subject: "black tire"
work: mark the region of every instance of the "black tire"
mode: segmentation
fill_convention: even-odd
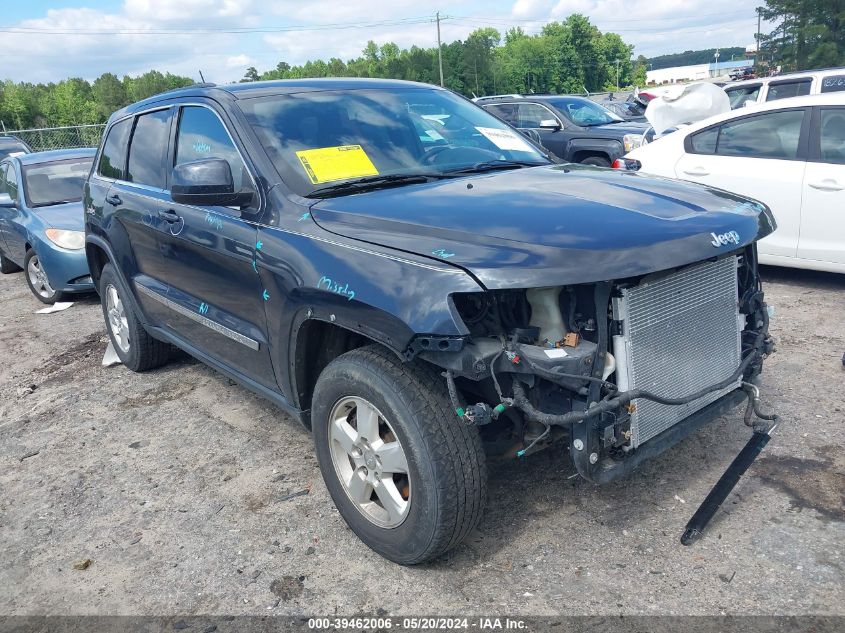
[[[373,345],[347,352],[329,364],[321,374],[315,387],[311,418],[316,452],[325,483],[342,517],[363,542],[383,557],[403,565],[418,564],[434,558],[459,544],[480,520],[486,498],[487,474],[484,454],[477,428],[462,423],[452,410],[443,377],[431,366],[403,362],[384,348]],[[377,525],[352,501],[338,475],[332,458],[329,429],[333,407],[349,396],[364,398],[383,414],[404,449],[410,482],[407,513],[399,526],[388,528]]]
[[[46,275],[42,268],[37,254],[34,249],[28,249],[25,255],[24,264],[25,277],[28,285],[34,297],[44,304],[52,305],[62,300],[63,293],[52,288]],[[43,275],[38,282],[33,279],[33,274]],[[33,267],[39,272],[31,273]]]
[[[8,274],[18,272],[22,270],[19,266],[9,259],[0,251],[0,273],[4,274]]]
[[[581,161],[580,160],[581,164],[603,167],[610,167],[611,165],[610,161],[606,158],[598,156],[590,156]]]
[[[120,360],[126,367],[135,372],[142,372],[159,367],[167,363],[171,346],[150,336],[138,319],[133,309],[128,291],[111,264],[106,264],[101,273],[99,285],[99,291],[106,327],[112,344]],[[107,306],[109,288],[114,288],[120,300],[125,318],[125,330],[128,335],[128,349],[124,349],[119,342],[110,319],[109,310]]]

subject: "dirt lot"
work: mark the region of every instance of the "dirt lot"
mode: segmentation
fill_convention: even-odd
[[[785,423],[698,544],[686,549],[677,542],[687,520],[749,435],[736,411],[624,480],[600,489],[579,479],[561,451],[552,450],[492,468],[489,508],[479,527],[462,546],[434,564],[402,569],[372,554],[341,521],[328,496],[316,466],[310,435],[272,406],[195,361],[179,356],[163,369],[143,375],[100,367],[106,339],[97,298],[85,298],[63,313],[40,315],[20,273],[0,278],[0,614],[348,614],[557,614],[845,614],[845,454],[845,369],[845,276],[765,269],[768,299],[777,309],[771,326],[779,345],[764,374],[764,403],[776,405]]]

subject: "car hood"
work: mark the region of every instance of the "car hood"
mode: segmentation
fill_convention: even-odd
[[[649,273],[717,256],[759,239],[774,230],[774,220],[766,206],[723,191],[699,185],[627,172],[574,165],[557,165],[482,174],[320,200],[312,206],[311,215],[316,224],[336,234],[436,259],[465,269],[487,288],[512,288],[592,282]]]
[[[634,134],[641,135],[647,131],[649,127],[649,123],[629,120],[619,122],[588,127],[584,127],[584,132],[593,135],[619,138],[625,134]]]
[[[60,229],[80,231],[84,231],[84,215],[82,202],[75,202],[35,208],[30,211],[37,216],[49,227]]]

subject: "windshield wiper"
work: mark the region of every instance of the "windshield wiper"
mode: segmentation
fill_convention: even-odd
[[[338,194],[366,191],[390,186],[428,182],[433,179],[443,178],[442,174],[426,172],[420,173],[377,175],[363,177],[328,186],[318,188],[308,194],[308,197],[323,198]]]
[[[532,161],[508,160],[492,160],[477,163],[472,165],[455,169],[444,171],[443,175],[454,175],[470,173],[477,173],[489,171],[509,169],[516,169],[526,167],[532,167],[546,165],[547,163]]]

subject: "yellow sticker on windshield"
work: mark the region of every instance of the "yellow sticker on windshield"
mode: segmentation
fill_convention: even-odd
[[[365,176],[378,175],[378,171],[360,144],[339,146],[298,151],[296,154],[303,166],[312,184],[316,184]]]

